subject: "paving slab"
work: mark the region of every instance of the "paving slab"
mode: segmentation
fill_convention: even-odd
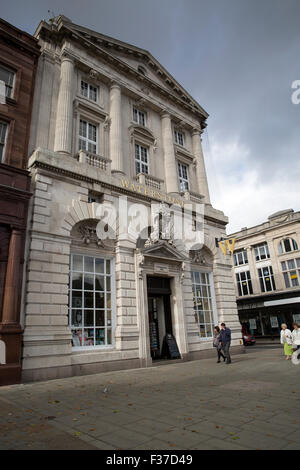
[[[230,368],[217,363],[212,359],[181,363],[171,363],[150,368],[120,371],[34,383],[0,387],[0,450],[11,449],[62,449],[107,450],[130,449],[169,450],[197,449],[210,450],[273,449],[300,450],[300,368],[284,360],[281,348],[252,348],[245,353],[234,357]]]

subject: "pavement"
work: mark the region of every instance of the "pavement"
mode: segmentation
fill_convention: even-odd
[[[246,353],[232,356],[232,364],[216,363],[216,359],[207,359],[190,362],[169,364],[150,368],[113,372],[34,383],[0,387],[0,450],[38,449],[43,450],[126,450],[148,449],[153,450],[256,450],[300,450],[300,368],[285,360],[282,348],[276,345],[267,347],[251,346],[246,348]]]

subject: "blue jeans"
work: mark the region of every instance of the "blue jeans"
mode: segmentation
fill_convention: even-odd
[[[226,363],[231,363],[231,359],[229,350],[230,346],[230,345],[229,341],[228,343],[225,343],[224,347],[223,345],[223,350],[226,357]]]

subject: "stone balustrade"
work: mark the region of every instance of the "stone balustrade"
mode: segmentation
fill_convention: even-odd
[[[147,174],[139,173],[135,178],[139,183],[150,187],[159,190],[164,190],[164,180],[161,179]]]
[[[95,154],[86,151],[80,150],[78,154],[77,155],[78,161],[81,163],[87,164],[100,169],[108,173],[112,172],[111,171],[111,160],[105,157]]]

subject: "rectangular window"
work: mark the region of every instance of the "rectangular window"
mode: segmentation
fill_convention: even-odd
[[[266,292],[276,290],[275,282],[273,273],[272,266],[265,266],[267,267],[259,268],[258,270],[258,274],[260,282],[261,290],[262,292]]]
[[[264,260],[270,258],[270,255],[268,245],[267,243],[263,243],[254,247],[255,253],[255,257],[256,261]]]
[[[177,130],[174,130],[175,143],[180,145],[183,146],[184,146],[184,134],[181,132]]]
[[[72,341],[73,347],[94,346],[103,346],[112,344],[112,317],[113,313],[112,304],[112,260],[102,258],[72,254],[71,257],[70,276],[69,295],[69,324],[72,334]]]
[[[7,130],[8,126],[7,123],[0,121],[0,163],[3,162],[4,162],[4,155],[6,139],[7,134]]]
[[[300,268],[300,258],[298,258],[294,260],[290,260],[281,262],[282,270],[285,282],[285,284],[286,288],[295,287],[299,286]]]
[[[82,80],[81,81],[81,95],[95,102],[97,102],[98,90],[98,88]]]
[[[149,174],[148,150],[147,148],[142,146],[138,144],[135,144],[135,164],[136,174],[142,173],[145,174]]]
[[[6,97],[13,98],[13,90],[15,73],[12,71],[6,68],[1,65],[0,68],[0,81],[3,81],[5,84],[5,91]]]
[[[141,111],[136,108],[133,108],[133,118],[134,122],[135,122],[142,126],[146,126],[146,113],[145,113]]]
[[[211,273],[196,272],[192,272],[192,281],[194,304],[194,308],[195,322],[197,323],[199,330],[199,336],[202,338],[211,338],[213,335],[213,331],[215,319],[214,320],[213,294],[213,290],[211,284]]]
[[[253,294],[252,283],[250,273],[250,271],[244,271],[246,272],[242,272],[236,273],[236,278],[239,296],[242,296],[249,295]]]
[[[181,164],[183,163],[178,163],[178,170],[179,180],[180,192],[185,192],[183,191],[189,190],[189,186],[188,169],[187,165]]]
[[[243,249],[241,250],[235,251],[233,257],[234,261],[234,265],[237,266],[241,265],[248,264],[247,250]]]
[[[94,154],[97,154],[97,126],[86,121],[82,120],[80,120],[79,137],[79,150],[84,150]]]

